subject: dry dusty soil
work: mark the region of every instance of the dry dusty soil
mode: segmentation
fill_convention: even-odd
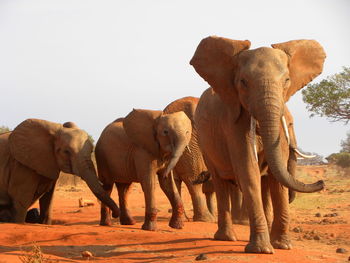
[[[121,226],[116,219],[112,227],[99,226],[99,205],[87,187],[83,184],[74,187],[67,185],[58,187],[54,198],[53,211],[54,225],[26,224],[0,224],[0,262],[83,262],[88,261],[95,262],[196,262],[196,257],[201,254],[205,254],[206,258],[203,262],[341,262],[347,262],[350,255],[350,175],[327,167],[306,167],[298,169],[298,176],[305,181],[312,181],[323,178],[327,186],[325,190],[319,193],[309,194],[298,194],[297,198],[291,206],[291,226],[290,230],[293,244],[293,250],[278,250],[272,255],[247,254],[243,252],[249,236],[248,226],[234,225],[239,241],[231,242],[213,240],[213,235],[217,228],[216,223],[186,222],[183,229],[177,230],[168,227],[168,221],[170,217],[169,206],[164,194],[158,189],[157,200],[159,212],[158,225],[158,231],[154,232],[141,230],[144,213],[144,203],[142,190],[138,184],[133,185],[130,196],[130,209],[138,223],[134,226]],[[192,217],[191,201],[185,188],[184,201],[187,215]],[[79,198],[93,200],[95,205],[81,208],[77,205]],[[82,256],[83,251],[90,251],[93,256],[87,259]],[[44,258],[31,261],[31,255]],[[117,200],[116,191],[113,191],[113,198]],[[337,249],[343,252],[337,253]]]

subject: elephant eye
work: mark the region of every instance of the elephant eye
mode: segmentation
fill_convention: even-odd
[[[290,78],[286,78],[285,80],[285,84],[287,84],[290,80]]]
[[[67,150],[62,151],[65,153],[63,154],[69,155],[71,153]]]
[[[163,135],[166,136],[168,135],[168,130],[163,130]]]

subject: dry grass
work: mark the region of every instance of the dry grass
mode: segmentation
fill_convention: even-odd
[[[55,261],[48,258],[44,258],[44,256],[41,250],[40,246],[39,246],[34,243],[33,244],[32,248],[30,251],[26,252],[25,251],[26,255],[20,256],[19,257],[22,263],[50,263],[57,262],[59,261]]]
[[[320,208],[328,208],[337,204],[342,204],[350,202],[350,196],[348,193],[350,190],[350,180],[349,171],[341,168],[330,166],[315,166],[311,166],[307,167],[299,166],[297,172],[297,178],[303,182],[309,183],[314,182],[318,180],[324,180],[325,184],[325,188],[323,191],[319,192],[303,194],[304,193],[297,193],[298,197],[296,199],[291,205],[291,207],[299,209],[310,209],[319,207]],[[323,172],[316,172],[321,171]]]

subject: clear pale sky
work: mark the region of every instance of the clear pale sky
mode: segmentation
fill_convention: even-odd
[[[350,66],[350,0],[309,0],[271,1],[267,0],[233,1],[148,0],[132,1],[46,0],[0,0],[0,124],[13,128],[27,118],[38,118],[57,122],[74,121],[97,140],[104,127],[116,118],[124,116],[134,108],[162,109],[173,100],[186,96],[199,96],[208,86],[188,63],[201,39],[210,35],[216,35],[240,40],[249,39],[253,48],[296,39],[315,39],[321,43],[327,54],[323,74],[316,78],[316,82],[330,75],[341,71],[343,66]],[[325,156],[340,150],[340,141],[345,138],[350,127],[340,123],[331,123],[324,118],[310,118],[300,92],[287,103],[294,116],[298,144],[305,151],[315,152]]]

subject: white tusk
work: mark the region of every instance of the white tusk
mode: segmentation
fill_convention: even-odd
[[[191,151],[188,145],[187,144],[186,148],[189,152],[190,154],[191,152]]]
[[[251,139],[251,142],[253,149],[256,160],[258,161],[257,151],[256,144],[256,121],[252,116],[251,118],[250,129],[251,137],[250,135]]]
[[[301,157],[304,159],[311,159],[316,157],[316,155],[309,155],[301,153],[298,149],[294,148],[293,150]]]
[[[284,116],[282,116],[282,124],[287,140],[289,146],[290,144],[290,138],[287,125],[286,121]]]

